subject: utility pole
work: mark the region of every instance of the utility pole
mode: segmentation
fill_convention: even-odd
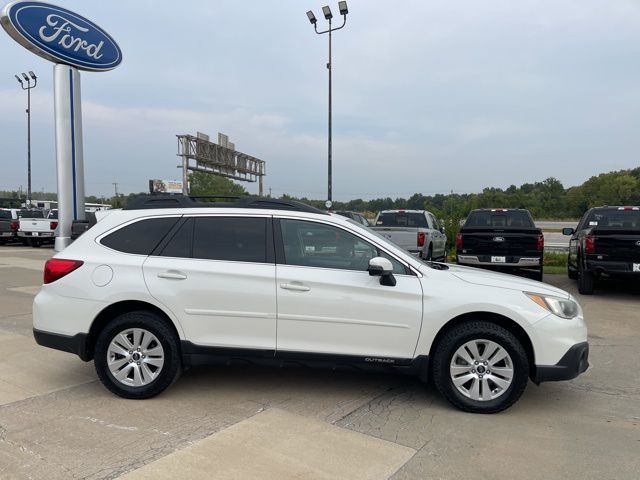
[[[117,182],[113,182],[112,185],[114,186],[115,194],[116,199],[118,196],[118,184]]]

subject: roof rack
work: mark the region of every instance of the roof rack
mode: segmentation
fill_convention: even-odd
[[[154,209],[175,208],[232,208],[265,209],[283,210],[322,214],[327,214],[326,212],[311,206],[292,200],[281,200],[262,197],[214,196],[188,196],[180,194],[145,194],[130,200],[124,210]],[[223,200],[221,201],[200,201],[202,200]]]

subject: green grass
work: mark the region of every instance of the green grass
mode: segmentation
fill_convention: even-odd
[[[544,273],[547,274],[566,274],[567,272],[567,267],[557,266],[544,266]]]

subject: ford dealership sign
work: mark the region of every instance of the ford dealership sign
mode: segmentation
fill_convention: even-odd
[[[102,29],[87,19],[66,9],[54,5],[32,1],[14,1],[4,7],[0,19],[3,27],[11,37],[27,49],[52,62],[70,65],[84,70],[97,71],[111,70],[122,62],[122,53],[115,41]]]

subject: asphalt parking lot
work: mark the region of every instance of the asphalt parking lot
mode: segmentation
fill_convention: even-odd
[[[613,284],[588,297],[577,295],[575,284],[563,275],[547,275],[548,282],[572,292],[583,305],[589,329],[591,369],[573,381],[529,386],[520,401],[508,411],[495,415],[473,415],[454,410],[431,388],[410,377],[366,373],[248,367],[192,369],[161,396],[145,401],[122,400],[108,392],[98,381],[91,363],[83,363],[78,357],[36,346],[31,334],[31,302],[41,283],[43,262],[53,253],[50,248],[0,247],[0,479],[19,479],[204,478],[351,479],[449,479],[472,478],[505,479],[638,479],[640,462],[640,289],[623,283]]]

